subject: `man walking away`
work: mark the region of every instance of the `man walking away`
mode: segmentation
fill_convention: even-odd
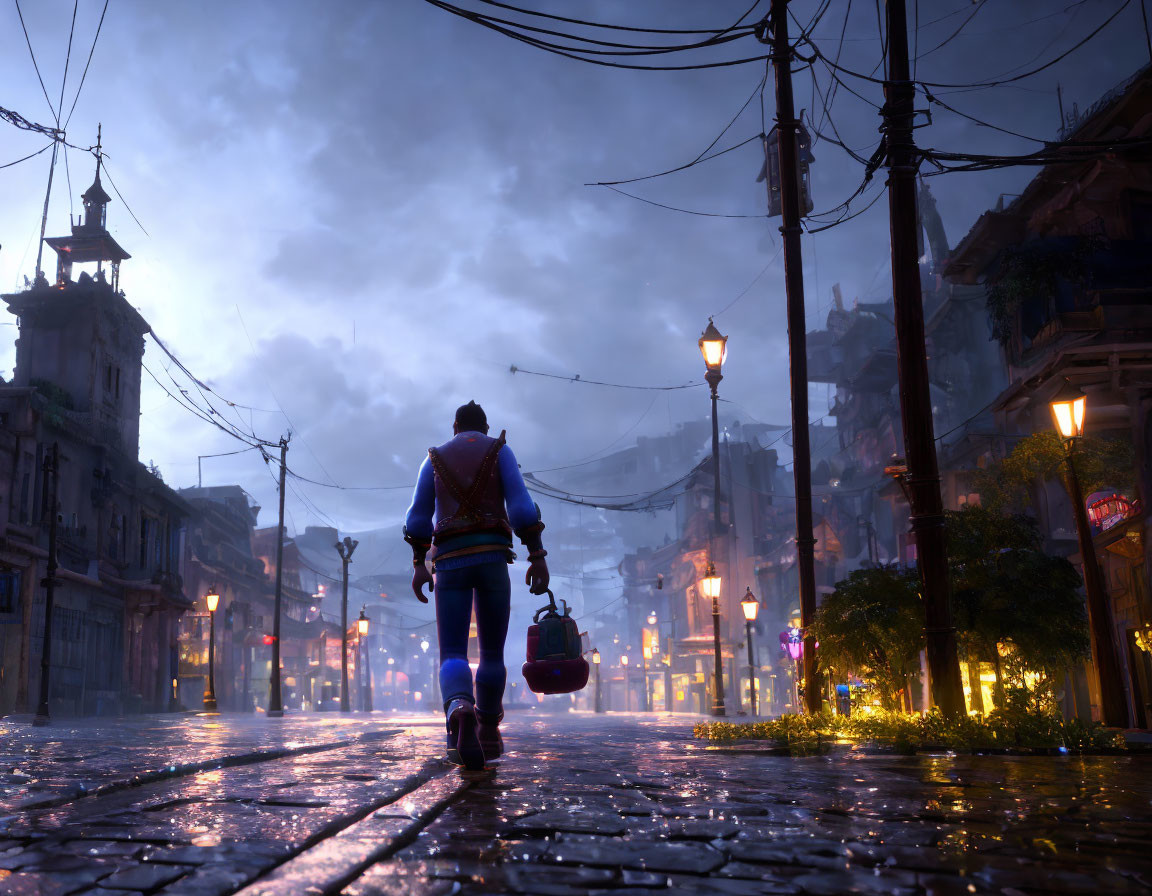
[[[514,560],[512,532],[527,548],[529,565],[525,580],[533,594],[543,594],[550,584],[541,535],[544,528],[540,512],[527,491],[516,460],[503,438],[489,438],[487,418],[483,408],[472,401],[457,410],[451,440],[430,450],[419,471],[417,484],[404,526],[404,537],[414,550],[412,587],[419,601],[428,602],[422,588],[433,585],[440,656],[440,682],[445,708],[449,759],[474,771],[504,752],[499,728],[506,677],[503,652],[508,628],[511,590],[507,565]],[[473,606],[475,610],[480,659],[474,682],[468,661],[467,646]],[[431,549],[435,579],[424,562]]]

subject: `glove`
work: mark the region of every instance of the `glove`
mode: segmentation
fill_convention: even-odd
[[[549,573],[545,559],[542,557],[531,560],[525,577],[525,582],[529,587],[530,592],[537,595],[545,593],[549,585]]]
[[[428,586],[430,590],[434,587],[434,580],[432,575],[424,564],[414,566],[412,581],[412,588],[418,600],[423,603],[428,603],[428,597],[423,592],[423,587]],[[545,579],[548,575],[545,571]]]

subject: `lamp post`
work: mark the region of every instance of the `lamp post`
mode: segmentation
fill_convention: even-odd
[[[1089,615],[1092,643],[1100,684],[1103,720],[1106,725],[1114,727],[1128,727],[1128,714],[1119,663],[1114,643],[1112,618],[1107,599],[1105,586],[1096,554],[1081,488],[1074,462],[1075,443],[1083,435],[1086,398],[1083,392],[1068,382],[1051,401],[1050,406],[1056,427],[1064,441],[1069,490],[1075,515]]]
[[[740,604],[746,620],[746,638],[748,650],[749,678],[750,696],[752,715],[757,716],[757,677],[755,671],[755,665],[753,645],[753,623],[757,618],[759,607],[759,602],[747,586],[745,595]]]
[[[51,448],[45,453],[42,468],[48,494],[47,502],[49,534],[45,576],[41,583],[45,589],[44,626],[41,655],[41,673],[38,709],[32,723],[36,727],[50,725],[50,684],[52,625],[54,610],[56,575],[58,568],[58,558],[57,545],[59,512],[58,508],[59,442],[53,442]]]
[[[714,672],[713,703],[711,714],[715,716],[722,716],[726,715],[724,702],[720,632],[720,620],[719,599],[722,583],[721,577],[716,573],[714,564],[709,560],[706,576],[701,580],[701,589],[705,597],[711,598],[712,604],[713,633],[714,645]]]
[[[653,711],[648,672],[648,662],[652,657],[652,647],[646,644],[642,649],[642,667],[644,698],[644,711],[649,713]]]
[[[360,683],[360,697],[358,701],[363,711],[370,711],[370,699],[365,694],[366,671],[363,662],[364,652],[362,648],[362,640],[368,634],[369,626],[369,620],[366,614],[366,606],[363,607],[357,620],[357,672]]]
[[[208,672],[206,688],[203,698],[203,708],[205,712],[217,712],[218,707],[214,687],[214,620],[220,597],[216,586],[212,585],[205,596],[210,619],[210,630],[208,660]]]
[[[710,317],[709,322],[698,343],[706,366],[705,378],[711,390],[712,434],[713,499],[712,505],[713,534],[720,534],[721,526],[719,515],[720,487],[717,393],[718,384],[723,379],[722,367],[726,357],[726,338],[715,327]],[[720,589],[720,577],[715,574],[714,556],[710,556],[705,582],[705,595],[712,597],[712,606],[714,645],[714,694],[712,716],[725,716],[725,709],[723,691],[723,669],[721,652],[719,599]],[[708,583],[712,583],[711,590]]]
[[[340,712],[348,712],[350,708],[348,674],[348,625],[347,614],[349,571],[349,566],[353,552],[359,543],[347,535],[342,541],[334,544],[342,562],[341,643],[341,677]]]
[[[593,648],[591,655],[593,665],[595,681],[595,699],[594,712],[603,714],[604,710],[602,700],[601,682],[600,673],[601,655],[597,648]]]
[[[628,671],[629,659],[628,654],[623,654],[620,659],[625,695],[625,704],[624,711],[628,712],[630,707]]]

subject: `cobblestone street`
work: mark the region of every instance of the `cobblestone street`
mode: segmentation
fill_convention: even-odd
[[[432,717],[292,716],[276,722],[250,717],[159,717],[99,725],[34,729],[24,723],[0,723],[4,739],[0,892],[27,894],[287,894],[434,894],[518,893],[563,896],[591,893],[812,894],[846,893],[953,894],[1129,893],[1152,890],[1152,757],[1006,757],[857,755],[792,758],[741,745],[716,749],[692,738],[690,717],[516,715],[506,724],[509,753],[485,772],[465,775],[442,760],[442,722]]]

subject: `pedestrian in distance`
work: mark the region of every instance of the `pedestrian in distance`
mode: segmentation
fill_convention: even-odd
[[[412,590],[420,601],[426,603],[425,585],[433,588],[440,655],[439,680],[444,701],[449,759],[469,770],[478,770],[504,752],[499,726],[503,716],[502,700],[507,676],[503,653],[509,622],[511,587],[507,566],[514,560],[513,532],[525,546],[530,564],[524,579],[532,594],[544,594],[550,582],[541,535],[544,527],[538,506],[532,501],[503,431],[497,439],[489,437],[486,413],[472,400],[456,410],[452,440],[430,450],[420,468],[414,494],[404,522],[404,537],[413,550]],[[468,660],[467,647],[473,607],[475,611],[480,658],[474,681]],[[427,567],[430,558],[435,575]]]

